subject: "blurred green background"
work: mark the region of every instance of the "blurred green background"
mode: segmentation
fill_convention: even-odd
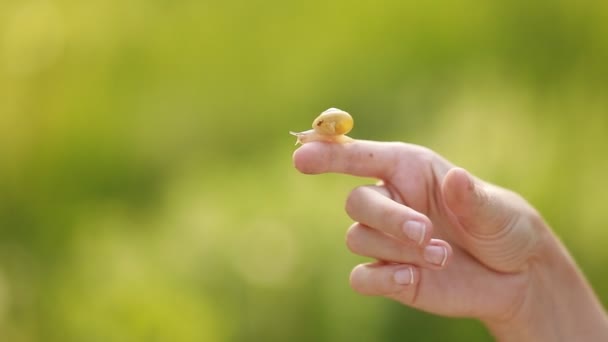
[[[438,318],[383,299],[358,296],[347,285],[351,267],[364,260],[347,252],[343,236],[350,222],[342,207],[350,188],[373,181],[337,175],[305,176],[294,171],[291,161],[294,140],[287,131],[308,129],[313,118],[328,107],[340,107],[355,116],[354,138],[405,141],[428,146],[485,179],[520,192],[541,211],[573,253],[603,301],[608,304],[606,189],[608,182],[608,1],[346,1],[217,1],[119,0],[57,1],[4,0],[0,2],[0,341],[301,341],[492,340],[481,325],[471,320]]]

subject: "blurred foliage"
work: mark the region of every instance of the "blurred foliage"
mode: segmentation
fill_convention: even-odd
[[[336,175],[309,177],[298,174],[291,165],[292,139],[287,131],[306,129],[317,114],[328,107],[344,108],[357,119],[353,136],[366,139],[406,141],[426,145],[486,179],[519,192],[538,207],[572,251],[604,303],[608,303],[608,277],[604,271],[608,256],[602,242],[608,240],[606,200],[608,125],[608,1],[402,1],[230,1],[4,0],[0,5],[0,341],[252,341],[491,340],[480,323],[435,317],[383,299],[357,296],[348,286],[349,269],[364,259],[349,254],[343,244],[344,231],[351,224],[342,209],[348,190],[367,181]]]

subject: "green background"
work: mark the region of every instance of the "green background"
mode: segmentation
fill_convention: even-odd
[[[6,0],[0,1],[0,341],[380,341],[413,340],[490,341],[488,333],[475,320],[438,318],[384,299],[358,296],[347,285],[351,268],[366,259],[348,253],[343,236],[351,222],[342,209],[349,190],[372,181],[340,175],[304,176],[294,171],[291,160],[294,140],[287,131],[308,129],[315,115],[332,106],[349,111],[356,121],[352,137],[426,145],[483,178],[518,192],[538,208],[572,252],[603,301],[608,304],[607,202],[608,176],[608,1],[344,1],[221,1],[119,0],[55,1]]]

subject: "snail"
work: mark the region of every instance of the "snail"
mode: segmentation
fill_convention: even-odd
[[[353,139],[345,135],[352,130],[354,123],[353,118],[346,112],[336,108],[329,108],[318,116],[313,122],[312,127],[314,129],[301,132],[289,132],[297,138],[296,145],[299,143],[302,144],[313,141],[322,141],[329,142],[344,143],[352,141]]]

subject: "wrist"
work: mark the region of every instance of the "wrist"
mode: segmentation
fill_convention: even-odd
[[[599,301],[583,275],[565,248],[547,229],[545,238],[539,243],[539,253],[529,261],[529,267],[525,270],[528,278],[528,284],[520,302],[513,312],[505,318],[500,320],[488,320],[484,322],[498,341],[591,341],[608,340],[608,319]]]

